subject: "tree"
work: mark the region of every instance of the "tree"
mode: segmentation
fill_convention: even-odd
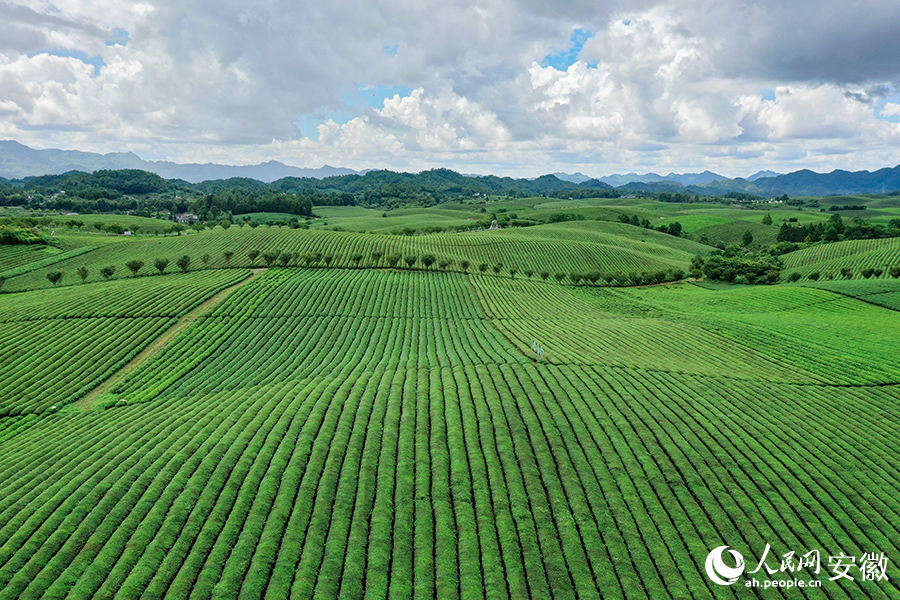
[[[258,250],[251,250],[249,251],[248,252],[248,256],[251,266],[254,264],[255,260],[259,257],[260,253]]]
[[[383,255],[383,253],[379,251],[375,251],[371,253],[371,259],[374,266],[377,266],[379,262]]]
[[[582,279],[583,277],[581,274],[577,273],[569,273],[568,277],[572,282],[572,283],[577,285]]]
[[[60,271],[55,271],[49,272],[46,276],[49,281],[55,286],[63,279],[64,273]]]
[[[527,278],[528,276],[529,280],[534,274],[534,271],[530,269],[526,269],[524,272]]]
[[[439,263],[439,267],[443,270],[445,271],[453,264],[453,260],[449,259],[442,259]]]
[[[820,277],[820,273],[818,272],[813,272],[808,275],[808,279],[812,281],[817,281]]]
[[[390,267],[395,267],[402,257],[398,252],[393,254],[389,255],[386,259]]]
[[[862,276],[867,279],[872,277],[875,273],[875,269],[871,268],[867,268],[861,271]]]
[[[518,267],[516,266],[510,266],[509,269],[510,276],[515,279],[515,276],[518,272]]]
[[[281,253],[278,257],[278,261],[281,263],[282,267],[286,267],[291,260],[292,257],[291,254],[285,253]]]
[[[168,259],[161,258],[157,258],[154,262],[155,267],[156,267],[160,274],[164,273],[169,263]]]
[[[462,272],[467,272],[468,269],[470,265],[469,261],[465,260],[461,260],[459,264],[461,269],[464,271]]]
[[[853,272],[851,268],[846,267],[844,267],[840,269],[840,273],[843,277],[848,279],[852,277]]]
[[[554,277],[557,282],[561,282],[566,276],[564,273],[560,273],[558,272],[554,274]]]
[[[900,266],[894,266],[889,269],[889,275],[893,278],[900,278]],[[2,283],[0,283],[0,287],[2,287]]]
[[[176,260],[176,264],[183,272],[187,272],[191,261],[190,256],[185,255]]]
[[[435,262],[436,258],[434,255],[430,254],[426,254],[422,257],[422,261],[426,268],[427,269],[429,269],[434,262]]]
[[[335,256],[333,255],[325,255],[323,259],[326,266],[330,266],[330,265],[335,258]]]
[[[6,281],[6,277],[4,277],[0,276],[0,288],[1,290]]]
[[[499,274],[503,268],[503,264],[502,263],[498,263],[494,265],[493,264],[492,268],[495,274]]]
[[[404,260],[410,270],[418,259],[417,257],[413,255],[409,255],[404,258]]]
[[[262,254],[262,257],[268,267],[271,267],[277,258],[279,254],[278,252],[266,252]]]
[[[488,265],[484,263],[480,263],[482,264],[479,264],[478,268],[481,273],[483,273],[488,269]]]
[[[224,259],[228,265],[229,265],[234,254],[234,252],[230,251],[225,251],[223,254]]]
[[[85,266],[80,266],[76,271],[82,281],[84,284],[89,275],[89,271],[87,267]]]
[[[204,253],[201,257],[201,261],[205,264],[203,265],[208,265],[209,261],[210,261],[211,257],[208,253]]]
[[[104,227],[104,223],[99,221],[98,221],[93,224],[93,226],[98,232],[102,231]]]
[[[749,247],[753,242],[754,238],[750,230],[746,230],[742,236],[742,242],[744,247]]]
[[[550,275],[549,271],[543,270],[540,272],[540,276],[542,280],[546,281]]]
[[[115,266],[107,266],[100,270],[101,275],[107,280],[111,279],[115,271]]]
[[[770,213],[766,213],[762,220],[762,224],[767,225],[772,225],[773,223]]]
[[[797,281],[802,277],[800,273],[798,272],[792,272],[788,277],[788,281],[792,282],[796,282]]]
[[[131,260],[126,263],[126,267],[132,272],[133,276],[136,276],[138,272],[144,265],[143,261],[137,260]]]
[[[358,268],[360,263],[363,258],[363,255],[359,253],[354,253],[354,254],[350,256],[351,260],[354,264],[354,266]]]

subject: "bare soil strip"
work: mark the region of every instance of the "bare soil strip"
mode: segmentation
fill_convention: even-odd
[[[199,317],[210,311],[227,298],[231,293],[255,279],[258,275],[266,270],[265,268],[254,268],[251,275],[243,280],[224,289],[202,303],[178,320],[178,322],[164,332],[149,345],[141,351],[130,361],[111,376],[74,404],[75,408],[87,410],[100,398],[109,392],[130,374],[159,353],[173,339],[180,333],[186,329]]]

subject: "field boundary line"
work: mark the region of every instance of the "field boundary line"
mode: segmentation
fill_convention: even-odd
[[[189,327],[198,318],[211,311],[228,297],[232,292],[256,279],[267,268],[254,268],[249,276],[238,282],[218,292],[178,319],[176,323],[162,333],[126,364],[92,390],[84,397],[73,405],[80,410],[89,410],[100,397],[109,392],[129,375],[158,354],[180,333]]]
[[[814,289],[822,289],[837,295],[841,297],[853,299],[875,307],[896,312],[900,312],[900,309],[889,307],[872,301],[867,299],[868,296],[874,296],[891,293],[896,293],[896,290],[891,290],[871,293],[864,296],[854,296],[847,293],[826,288],[820,288],[813,286],[802,286]]]

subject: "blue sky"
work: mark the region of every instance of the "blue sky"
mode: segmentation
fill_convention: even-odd
[[[132,152],[149,159],[250,164],[274,159],[299,166],[330,165],[407,170],[447,167],[463,171],[528,176],[561,170],[597,175],[633,171],[712,171],[739,177],[764,169],[872,169],[900,164],[900,3],[863,0],[864,7],[831,0],[721,0],[711,6],[687,0],[643,0],[639,3],[556,2],[530,3],[501,0],[457,4],[427,0],[311,0],[307,2],[223,0],[117,2],[112,0],[56,0],[52,5],[13,0],[0,7],[0,139],[14,139],[33,147]]]
[[[549,66],[561,70],[565,70],[577,61],[585,43],[594,35],[587,29],[577,28],[573,30],[569,39],[569,46],[562,50],[556,51],[545,56],[542,62],[542,66]]]

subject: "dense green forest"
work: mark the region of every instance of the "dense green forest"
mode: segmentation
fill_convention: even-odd
[[[407,206],[431,206],[451,201],[492,196],[515,198],[542,196],[577,199],[618,197],[620,192],[597,179],[575,184],[547,175],[531,180],[492,176],[478,177],[466,176],[447,169],[434,169],[416,174],[379,170],[360,175],[344,175],[320,179],[288,177],[270,183],[244,178],[207,181],[195,184],[180,180],[167,180],[155,174],[139,170],[98,171],[92,173],[74,172],[9,181],[0,179],[0,204],[84,213],[129,211],[147,215],[160,211],[197,213],[203,220],[214,219],[225,213],[280,212],[303,216],[312,215],[312,206],[361,206],[391,209]]]

